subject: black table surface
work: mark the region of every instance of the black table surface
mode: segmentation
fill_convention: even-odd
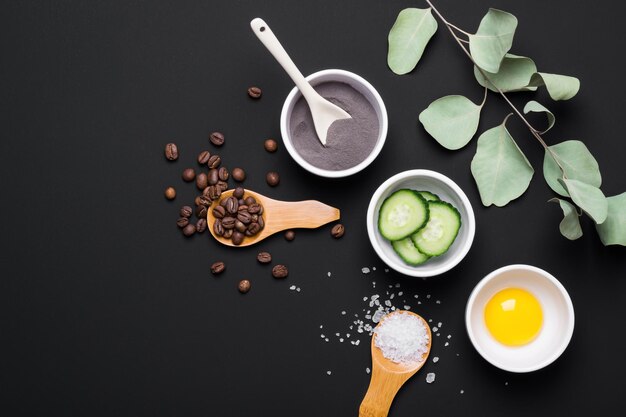
[[[624,247],[603,247],[588,217],[583,219],[583,238],[570,242],[559,234],[560,211],[541,175],[543,152],[517,118],[509,121],[510,130],[536,170],[528,192],[504,208],[483,207],[469,168],[476,146],[475,140],[457,153],[442,149],[418,124],[417,115],[433,100],[446,94],[463,94],[478,102],[484,94],[473,78],[471,64],[441,25],[416,70],[405,76],[394,75],[386,65],[387,33],[403,7],[427,7],[422,1],[237,1],[5,1],[0,8],[2,58],[0,66],[2,211],[1,350],[2,415],[123,416],[290,416],[355,415],[369,382],[369,337],[349,329],[355,313],[363,319],[364,297],[400,291],[412,309],[442,326],[427,365],[398,392],[390,416],[436,415],[541,416],[587,413],[605,414],[623,404],[624,344],[621,334],[626,313],[626,261]],[[600,164],[607,196],[626,191],[623,157],[626,152],[623,72],[624,26],[616,2],[440,0],[435,3],[452,22],[473,32],[489,6],[513,12],[520,20],[512,52],[533,57],[541,70],[577,76],[583,85],[577,97],[567,102],[551,102],[544,91],[512,97],[518,106],[535,97],[556,113],[557,126],[545,136],[549,144],[572,138],[584,141]],[[249,29],[249,21],[258,15],[266,19],[304,74],[328,68],[350,69],[370,81],[383,97],[389,113],[389,132],[382,153],[365,171],[345,179],[323,179],[306,172],[291,159],[280,139],[279,114],[293,83]],[[440,276],[422,281],[388,271],[370,246],[365,226],[366,205],[377,186],[397,172],[416,168],[434,169],[450,177],[465,190],[476,212],[477,234],[469,254],[457,267]],[[493,367],[475,351],[464,329],[464,308],[475,284],[492,270],[513,263],[533,264],[554,274],[569,291],[577,316],[572,342],[560,358],[542,371],[514,375]],[[282,200],[316,199],[340,208],[347,233],[341,240],[331,239],[328,226],[313,230],[298,230],[292,243],[277,235],[252,248],[225,248],[204,235],[185,239],[175,225],[179,206],[192,203],[197,190],[179,178],[203,148],[220,153],[227,167],[242,166],[248,173],[244,186]],[[478,131],[497,125],[510,110],[499,97],[490,94]],[[286,280],[277,280],[254,258],[263,249],[291,270]],[[182,154],[176,163],[164,160],[164,144],[176,141]],[[214,129],[225,133],[227,143],[217,151],[206,139]],[[212,277],[208,267],[219,259],[227,263],[226,273]],[[265,182],[266,171],[279,171],[281,184],[271,189]],[[263,141],[271,136],[280,141],[276,154],[263,151]],[[255,102],[245,94],[251,84],[263,88],[263,97]],[[243,277],[253,282],[251,292],[242,296],[235,287]],[[163,190],[173,184],[179,192],[173,203],[164,199]],[[426,383],[428,372],[436,373],[435,383]]]

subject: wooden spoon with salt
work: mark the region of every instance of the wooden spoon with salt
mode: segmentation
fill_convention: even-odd
[[[227,246],[242,247],[253,245],[280,231],[298,228],[316,228],[340,218],[340,210],[317,201],[313,200],[290,202],[271,199],[256,192],[245,189],[245,196],[254,197],[263,207],[264,228],[254,236],[246,236],[240,245],[234,245],[232,241],[216,234],[213,227],[216,219],[213,214],[213,210],[221,200],[232,196],[234,190],[229,190],[222,193],[220,199],[213,202],[207,211],[207,225],[210,232],[217,241]]]
[[[396,363],[384,357],[382,351],[375,344],[376,333],[372,338],[371,346],[372,364],[372,373],[369,387],[361,404],[359,410],[359,417],[386,417],[396,394],[405,382],[419,370],[421,369],[426,362],[432,346],[432,336],[430,328],[427,322],[420,316],[412,312],[403,310],[397,310],[382,318],[377,327],[381,325],[385,319],[394,314],[403,313],[410,314],[420,319],[423,323],[428,332],[428,342],[427,349],[423,356],[419,362],[406,364],[400,363]]]

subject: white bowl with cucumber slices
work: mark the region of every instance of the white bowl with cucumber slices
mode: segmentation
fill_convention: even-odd
[[[416,277],[428,277],[442,274],[457,265],[467,254],[472,244],[475,233],[475,220],[473,210],[468,198],[458,185],[445,175],[434,171],[417,169],[398,173],[381,184],[372,196],[367,213],[367,229],[370,241],[377,254],[388,266],[403,274]]]

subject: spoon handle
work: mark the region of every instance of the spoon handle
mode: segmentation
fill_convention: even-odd
[[[268,25],[262,18],[256,18],[249,22],[253,31],[291,78],[299,89],[307,101],[312,97],[319,95],[306,80],[289,56]]]
[[[374,365],[372,373],[370,384],[363,400],[359,408],[359,417],[386,417],[396,394],[401,387],[408,378],[405,374],[397,373],[390,373],[382,371]]]
[[[316,228],[336,220],[340,219],[340,210],[317,201],[313,200],[290,202],[267,199],[263,202],[266,210],[266,232],[271,233],[294,228]]]

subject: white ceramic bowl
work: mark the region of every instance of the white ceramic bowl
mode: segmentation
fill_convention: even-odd
[[[466,325],[469,338],[480,355],[493,365],[507,371],[521,373],[535,371],[548,365],[558,358],[568,345],[573,333],[574,325],[574,312],[571,300],[563,285],[552,275],[537,267],[526,265],[509,265],[493,271],[478,283],[469,297],[466,309]],[[543,326],[538,336],[530,343],[517,347],[503,345],[494,339],[485,325],[484,312],[486,304],[495,293],[510,287],[525,289],[533,294],[541,304],[543,312]]]
[[[319,176],[333,178],[345,177],[357,173],[372,163],[381,151],[386,139],[388,127],[388,121],[386,109],[382,98],[371,84],[361,77],[351,72],[337,69],[327,69],[309,75],[306,79],[313,86],[326,82],[336,81],[346,83],[359,92],[371,103],[376,112],[379,122],[379,136],[376,144],[368,157],[358,164],[350,168],[342,170],[328,170],[317,167],[305,160],[296,150],[291,140],[290,120],[293,107],[302,95],[297,87],[293,88],[285,100],[281,113],[280,124],[281,133],[285,147],[293,159],[306,170]]]
[[[386,264],[398,272],[415,277],[428,277],[441,274],[451,269],[463,259],[471,247],[475,233],[475,222],[474,213],[470,201],[458,185],[445,175],[433,171],[416,169],[402,172],[393,176],[380,185],[371,198],[366,217],[369,239],[375,251]],[[451,203],[460,212],[462,224],[455,241],[446,253],[430,259],[422,265],[412,266],[405,263],[394,251],[390,242],[381,235],[378,229],[378,215],[383,201],[395,191],[403,188],[407,188],[422,191],[429,191],[436,194],[444,201]]]

